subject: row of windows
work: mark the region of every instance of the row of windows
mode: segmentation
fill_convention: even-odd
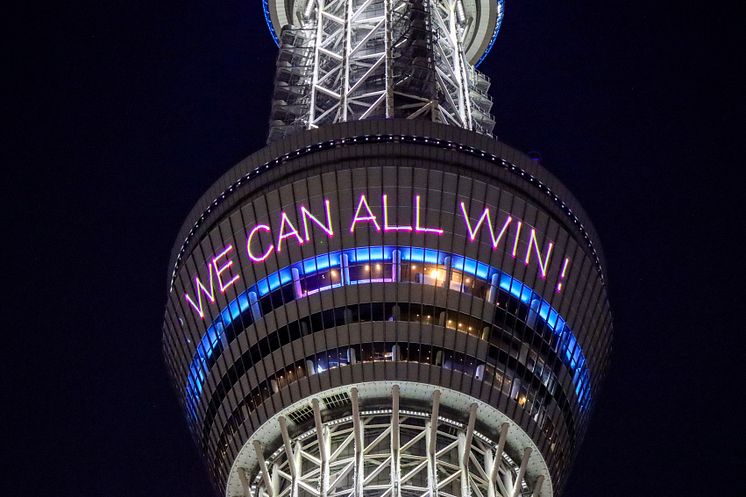
[[[542,332],[541,328],[534,330],[526,327],[523,315],[527,315],[527,306],[511,305],[511,301],[506,293],[500,292],[498,300],[498,309],[491,325],[470,315],[435,306],[414,303],[388,304],[378,303],[360,304],[313,314],[307,318],[292,322],[273,331],[250,348],[244,356],[251,364],[255,364],[275,350],[310,333],[351,323],[393,320],[443,326],[448,329],[453,329],[497,344],[514,355],[519,354],[524,343],[530,341],[531,333]],[[529,358],[535,369],[547,370],[545,375],[551,375],[553,379],[545,378],[545,383],[555,383],[554,374],[559,375],[562,364],[556,356],[557,341],[555,339],[549,348],[546,344],[533,344],[535,349]],[[218,341],[206,367],[211,368],[223,351],[222,342]],[[225,330],[227,344],[235,339],[240,328],[235,323]],[[541,360],[540,356],[551,358],[548,363]],[[508,324],[509,333],[505,333],[502,326]]]
[[[428,325],[437,324],[490,341],[488,357],[490,363],[504,365],[513,370],[544,397],[553,397],[568,418],[572,418],[572,411],[565,392],[557,387],[558,381],[554,372],[536,351],[530,350],[525,342],[518,341],[511,332],[475,319],[465,314],[438,307],[404,303],[370,303],[322,311],[279,328],[253,346],[232,364],[219,381],[208,403],[203,423],[203,440],[207,438],[217,412],[228,393],[248,369],[276,350],[306,335],[348,324],[379,321],[409,321]],[[361,344],[355,357],[364,362],[387,360],[411,361],[437,365],[452,369],[445,358],[431,354],[431,347],[415,343],[397,344],[398,350],[381,342],[373,349],[370,344]],[[350,363],[349,346],[322,352],[313,357],[314,372],[320,372],[333,367]],[[475,363],[467,368],[458,370],[470,375],[477,375],[477,368],[485,364]],[[247,405],[252,409],[257,406],[250,401]],[[398,355],[393,355],[395,350],[406,352]],[[291,366],[287,371],[294,371]]]
[[[243,399],[232,412],[217,442],[218,452],[215,457],[225,457],[229,441],[240,428],[250,413],[271,396],[282,388],[299,379],[313,374],[359,362],[389,361],[394,360],[435,365],[471,376],[486,383],[495,385],[518,404],[539,426],[550,441],[554,438],[555,426],[547,412],[546,403],[546,392],[541,392],[536,389],[536,384],[526,383],[492,364],[484,364],[467,355],[444,349],[420,344],[386,344],[381,341],[346,347],[308,357],[278,371],[251,391]],[[217,460],[215,468],[224,468]],[[573,423],[565,419],[566,425]],[[555,444],[551,443],[550,448],[554,448]]]
[[[217,316],[199,344],[188,375],[187,406],[195,439],[214,455],[216,451],[213,441],[205,441],[204,424],[196,422],[207,410],[211,396],[203,396],[202,388],[220,389],[214,381],[222,382],[224,378],[207,378],[225,347],[271,311],[282,320],[282,308],[291,302],[333,288],[345,286],[399,284],[436,286],[458,292],[462,297],[449,294],[448,306],[469,304],[469,313],[478,317],[410,304],[410,308],[401,307],[399,320],[446,326],[491,341],[505,357],[496,359],[494,353],[488,361],[501,365],[518,356],[523,369],[514,372],[529,384],[537,380],[549,392],[557,387],[555,377],[570,372],[580,401],[571,400],[569,407],[555,396],[557,409],[563,403],[563,419],[569,411],[580,417],[571,421],[582,428],[583,413],[578,411],[578,405],[587,404],[589,397],[582,398],[581,385],[589,390],[588,372],[576,341],[560,315],[533,290],[505,273],[475,260],[441,251],[407,246],[370,246],[333,252],[306,259],[271,274],[237,296]],[[276,347],[284,332],[289,344],[298,333],[288,329],[273,339],[274,329],[256,349],[263,359]],[[548,445],[560,444],[551,459],[555,460],[560,449],[573,439],[573,431],[563,424],[558,437]],[[254,366],[257,356],[238,355],[225,358],[229,364],[242,363],[246,372]],[[362,313],[361,321],[372,320],[373,316],[366,318],[365,313],[378,313],[374,308],[368,311],[356,304],[351,309],[353,313]],[[234,369],[228,375],[233,381],[227,386],[234,389],[241,378]],[[266,366],[267,371],[279,370],[284,364],[273,359]],[[313,339],[315,350],[323,350],[323,333]],[[484,309],[494,304],[485,316],[493,315],[493,322],[481,321]],[[323,326],[339,326],[341,320],[322,320]],[[219,412],[220,425],[225,426],[227,413]],[[343,300],[351,293],[350,289],[334,296]],[[241,386],[235,393],[240,397],[245,393]],[[343,265],[342,255],[347,255],[347,264]],[[386,320],[390,316],[379,317],[375,319]],[[570,398],[571,392],[560,392]],[[221,432],[212,428],[214,436]],[[405,296],[411,290],[403,289]]]
[[[229,343],[241,332],[262,316],[299,298],[344,285],[371,283],[406,282],[445,287],[495,303],[495,324],[501,328],[512,330],[523,340],[529,342],[543,356],[559,357],[560,361],[551,361],[551,367],[557,374],[561,365],[569,367],[575,378],[577,395],[581,406],[588,405],[590,384],[584,357],[572,333],[556,311],[527,287],[502,274],[498,286],[488,279],[491,267],[465,258],[455,257],[434,250],[410,248],[409,254],[393,247],[371,247],[360,258],[361,249],[354,249],[353,260],[345,254],[329,254],[306,261],[297,268],[286,268],[266,278],[237,298],[225,309],[209,328],[198,346],[187,380],[187,405],[192,416],[196,419],[196,404],[201,395],[207,373],[222,351],[222,343]],[[253,364],[272,350],[301,336],[299,326],[288,328],[288,335],[272,334],[254,347],[248,358]],[[481,333],[483,326],[467,316],[460,316],[457,320],[447,319],[440,325],[457,328],[461,331]],[[421,309],[423,317],[429,314],[435,319],[437,313]],[[379,319],[366,318],[364,309],[358,321]],[[536,344],[536,336],[542,337],[542,343]],[[449,259],[456,259],[456,264],[448,264]],[[402,252],[408,260],[401,260]]]

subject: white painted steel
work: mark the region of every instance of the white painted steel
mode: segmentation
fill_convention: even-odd
[[[463,0],[462,7],[466,24],[466,32],[464,37],[466,41],[465,50],[470,64],[475,64],[488,48],[495,31],[502,19],[502,4],[496,0]],[[314,7],[315,0],[267,0],[270,19],[274,30],[279,34],[284,26],[298,24],[301,20],[309,18]]]
[[[412,382],[371,382],[333,389],[289,407],[260,427],[242,449],[231,470],[225,497],[353,497],[357,496],[392,497],[511,497],[538,495],[549,497],[553,491],[546,463],[528,435],[518,426],[498,410],[459,392]],[[309,406],[313,408],[313,417],[307,421],[312,428],[290,437],[292,413]],[[465,419],[452,419],[439,413],[445,408],[465,413]],[[478,426],[490,426],[499,436],[492,440],[474,428]],[[348,394],[349,410],[339,404],[339,395]],[[424,400],[431,410],[407,409],[408,405],[423,405]],[[380,398],[391,399],[389,408],[380,407]],[[327,408],[326,400],[333,397],[336,403]],[[366,404],[377,404],[376,408],[366,409]]]
[[[487,93],[489,79],[474,69],[466,57],[464,45],[470,21],[464,12],[463,0],[312,0],[304,16],[299,16],[297,24],[286,28],[281,34],[269,142],[301,129],[312,129],[329,124],[353,120],[390,118],[423,119],[457,126],[490,135],[495,121],[489,113],[493,103]]]

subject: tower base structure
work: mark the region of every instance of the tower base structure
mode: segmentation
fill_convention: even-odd
[[[309,399],[297,402],[274,416],[249,438],[233,464],[226,493],[227,497],[287,497],[332,495],[345,496],[418,496],[439,495],[443,497],[488,496],[494,497],[553,496],[548,466],[532,440],[515,422],[495,408],[464,393],[416,382],[365,382],[346,387],[331,389]]]
[[[600,243],[585,213],[569,191],[537,162],[488,136],[460,128],[424,121],[390,119],[346,122],[302,132],[271,144],[232,168],[198,201],[181,230],[172,255],[163,339],[165,357],[194,438],[204,454],[219,494],[227,497],[374,496],[545,497],[560,493],[607,365],[612,329]]]

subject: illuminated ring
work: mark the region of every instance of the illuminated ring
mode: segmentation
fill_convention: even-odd
[[[218,313],[216,318],[199,341],[186,378],[186,405],[191,416],[196,419],[196,405],[201,397],[209,363],[225,329],[251,308],[249,294],[253,292],[260,298],[293,281],[291,269],[295,269],[304,277],[339,265],[342,255],[348,255],[350,262],[368,262],[389,260],[394,250],[399,250],[403,261],[438,264],[444,257],[452,257],[451,267],[480,279],[488,281],[493,274],[499,275],[499,287],[527,305],[537,299],[539,303],[538,317],[556,334],[563,338],[558,342],[564,344],[559,352],[561,357],[574,372],[577,379],[575,391],[581,408],[586,409],[590,403],[590,377],[584,354],[566,320],[545,300],[531,288],[510,275],[498,269],[470,258],[438,250],[408,246],[371,246],[340,250],[315,256],[274,272],[263,278],[240,294]],[[323,289],[329,290],[332,286]]]

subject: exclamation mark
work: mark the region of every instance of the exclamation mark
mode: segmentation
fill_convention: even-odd
[[[556,288],[556,292],[559,293],[562,289],[562,280],[565,278],[567,270],[569,263],[569,258],[565,258],[562,270],[560,276],[559,281]]]

